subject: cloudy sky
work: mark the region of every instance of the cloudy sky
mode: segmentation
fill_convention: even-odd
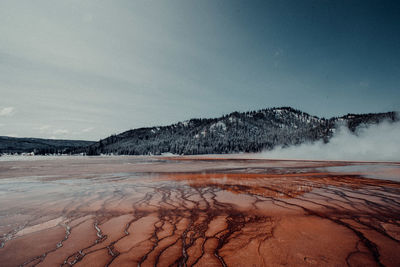
[[[88,1],[77,0],[55,1],[28,1],[1,0],[0,5],[0,135],[98,140],[111,134],[138,127],[169,124],[194,117],[216,117],[236,110],[244,111],[276,106],[291,106],[315,115],[327,117],[348,113],[379,112],[400,109],[400,5],[398,1],[312,0],[294,1],[290,0],[258,1],[187,0],[149,1]]]

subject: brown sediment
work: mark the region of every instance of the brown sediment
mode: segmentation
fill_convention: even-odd
[[[146,157],[106,157],[102,158],[71,158],[47,161],[1,162],[0,185],[0,260],[1,266],[199,266],[322,266],[400,266],[400,178],[400,165],[396,163],[359,163],[308,161],[282,161],[197,157],[152,158]],[[391,180],[365,178],[370,172],[372,177],[390,174]]]

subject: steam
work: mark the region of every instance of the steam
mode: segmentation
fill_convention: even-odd
[[[400,161],[400,122],[392,123],[386,121],[381,123],[368,126],[359,126],[354,134],[344,126],[338,129],[332,138],[325,144],[321,141],[284,148],[278,147],[271,151],[266,151],[261,154],[266,158],[291,159],[331,160],[377,161]]]

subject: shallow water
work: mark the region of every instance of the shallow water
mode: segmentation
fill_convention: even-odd
[[[0,161],[0,266],[71,266],[155,266],[258,266],[301,265],[400,266],[400,165],[396,163],[372,163],[262,160],[196,157],[103,157],[86,158],[63,157],[59,159],[27,161]]]

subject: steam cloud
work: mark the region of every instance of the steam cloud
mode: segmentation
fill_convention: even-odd
[[[332,138],[325,144],[321,141],[284,148],[279,147],[271,151],[262,152],[261,156],[266,158],[289,159],[300,159],[323,160],[343,160],[366,161],[400,161],[400,122],[393,123],[388,122],[384,122],[375,125],[365,126],[359,126],[354,134],[344,126],[338,129]]]

